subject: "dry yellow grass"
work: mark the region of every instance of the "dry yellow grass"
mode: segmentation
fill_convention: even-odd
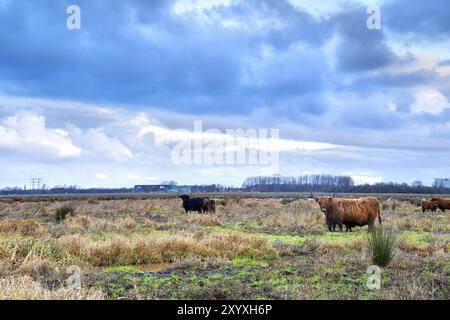
[[[266,239],[258,237],[226,233],[214,233],[206,236],[201,235],[202,239],[198,239],[193,235],[183,234],[138,236],[129,238],[121,236],[114,236],[101,241],[95,241],[79,235],[71,235],[60,238],[57,242],[59,248],[68,254],[86,261],[95,266],[104,266],[172,262],[178,258],[207,257],[229,257],[242,256],[263,257],[276,255],[276,250],[269,245]]]
[[[64,223],[57,227],[64,233],[68,233],[85,232],[89,233],[98,232],[113,231],[134,230],[143,227],[149,228],[154,226],[154,224],[148,223],[141,225],[138,221],[133,218],[129,216],[121,217],[113,217],[109,219],[102,218],[98,218],[94,216],[80,215],[76,215],[78,216],[71,217],[64,221]]]
[[[16,272],[32,274],[36,275],[40,273],[50,272],[57,264],[61,265],[65,265],[69,262],[64,253],[54,246],[53,240],[38,240],[27,238],[14,237],[12,238],[0,239],[0,264],[2,268],[0,268],[0,273],[5,274],[6,271],[14,273]]]
[[[39,282],[35,281],[30,276],[23,276],[19,277],[9,277],[0,279],[0,300],[100,300],[105,299],[105,295],[100,291],[93,289],[69,289],[63,287],[52,291],[42,286]]]
[[[184,216],[180,219],[182,224],[189,225],[213,226],[220,226],[223,224],[222,223],[218,217],[213,215],[201,214],[190,214]]]
[[[263,228],[268,229],[278,229],[282,230],[285,229],[301,233],[308,232],[318,232],[323,231],[324,227],[324,223],[321,214],[313,215],[296,214],[284,213],[277,214],[272,214],[265,217],[261,219],[261,224]]]
[[[450,241],[446,240],[438,243],[429,243],[425,244],[423,243],[421,244],[411,243],[403,240],[399,242],[398,246],[400,250],[409,253],[416,253],[423,257],[432,256],[434,255],[446,257],[447,260],[450,261]]]
[[[47,232],[40,222],[34,219],[10,219],[6,220],[0,221],[0,233],[2,236],[9,235],[18,234],[22,236],[26,236],[41,237],[47,234]]]

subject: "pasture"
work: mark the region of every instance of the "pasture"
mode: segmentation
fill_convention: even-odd
[[[383,228],[394,232],[397,238],[392,261],[385,267],[381,268],[380,289],[369,289],[367,268],[372,264],[368,244],[367,226],[363,228],[355,227],[353,232],[328,232],[324,215],[314,201],[298,198],[292,195],[257,197],[253,195],[218,195],[212,195],[216,200],[216,214],[184,213],[181,199],[168,196],[110,197],[93,197],[31,198],[26,201],[0,201],[0,299],[450,299],[450,212],[424,213],[416,204],[419,198],[393,196],[390,200],[381,196]],[[76,266],[81,270],[82,289],[69,289],[65,282],[71,275],[69,266]],[[57,223],[55,216],[63,206],[70,209],[68,214]]]

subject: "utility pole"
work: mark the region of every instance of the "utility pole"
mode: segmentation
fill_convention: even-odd
[[[42,178],[31,178],[30,181],[32,185],[32,190],[36,190],[36,185],[38,190],[39,188],[40,190],[40,186],[42,182]]]

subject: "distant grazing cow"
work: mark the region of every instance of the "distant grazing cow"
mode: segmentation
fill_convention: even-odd
[[[190,196],[188,195],[180,195],[182,196],[178,196],[183,200],[183,209],[184,207],[186,213],[188,213],[190,211],[197,211],[198,213],[202,213],[203,211],[203,198],[190,198]]]
[[[203,207],[203,211],[206,212],[215,213],[215,200],[211,200],[206,197],[204,198],[203,199],[203,203],[202,201]]]
[[[421,206],[422,210],[423,214],[424,213],[428,210],[429,210],[433,213],[435,213],[437,211],[438,207],[438,202],[434,201],[430,201],[422,200],[418,206]]]
[[[446,210],[450,210],[450,201],[449,199],[433,198],[432,197],[431,202],[436,202],[438,204],[438,208],[444,212],[444,214]]]
[[[381,213],[379,201],[373,197],[368,197],[357,199],[338,199],[334,197],[322,197],[320,198],[315,198],[315,200],[319,205],[321,209],[325,214],[329,231],[335,231],[335,227],[337,224],[342,232],[342,225],[346,225],[346,229],[350,232],[352,227],[357,226],[363,226],[368,225],[369,231],[373,231],[374,222],[377,217],[381,226]]]

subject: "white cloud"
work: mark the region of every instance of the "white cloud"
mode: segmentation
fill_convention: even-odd
[[[365,5],[367,6],[373,4],[377,5],[381,5],[387,1],[385,0],[330,0],[323,0],[319,1],[315,0],[289,0],[294,6],[302,9],[316,16],[329,16],[338,12],[342,11],[342,7],[353,5]]]
[[[450,109],[450,104],[447,99],[440,91],[433,88],[423,87],[415,90],[415,95],[416,101],[411,107],[412,113],[427,113],[431,114],[436,115],[440,114],[444,109]]]
[[[327,143],[323,143],[311,141],[291,140],[274,137],[271,131],[267,130],[266,134],[262,134],[258,129],[254,129],[255,136],[252,136],[250,131],[244,130],[242,132],[249,135],[239,139],[237,132],[238,128],[230,129],[230,132],[222,132],[218,129],[210,130],[204,130],[200,127],[195,126],[193,131],[166,128],[155,125],[149,125],[141,128],[137,136],[139,139],[148,134],[153,134],[157,143],[171,143],[191,141],[191,142],[198,141],[206,143],[213,143],[225,146],[223,151],[228,147],[239,149],[241,145],[264,151],[270,151],[303,152],[325,150],[336,148],[342,148],[342,146]]]
[[[28,112],[20,112],[15,115],[7,117],[1,121],[0,128],[0,149],[2,149],[28,155],[34,157],[59,158],[61,159],[76,158],[81,156],[82,150],[73,144],[68,136],[68,132],[60,128],[50,129],[46,127],[45,118]]]
[[[368,171],[356,171],[352,172],[346,172],[342,174],[346,175],[351,176],[353,179],[356,185],[367,184],[371,184],[383,182],[383,177],[378,174],[379,173]]]
[[[95,175],[97,179],[103,180],[107,180],[109,178],[107,174],[102,173],[98,173]]]
[[[72,124],[67,124],[65,128],[49,128],[46,122],[45,116],[29,111],[18,111],[13,115],[0,120],[0,150],[3,150],[20,154],[25,154],[36,159],[73,159],[87,157],[117,161],[125,161],[133,158],[133,154],[118,138],[110,137],[100,128],[90,128],[84,131]]]
[[[209,10],[215,7],[220,5],[229,6],[232,0],[193,0],[195,1],[189,0],[178,0],[173,6],[173,12],[180,15],[193,13],[193,12],[197,13],[201,13],[202,11]]]
[[[86,154],[90,156],[105,158],[115,161],[126,161],[133,158],[132,152],[118,139],[109,137],[104,133],[102,129],[94,128],[90,128],[85,132],[73,127],[71,129],[71,135],[78,145],[82,146]]]

